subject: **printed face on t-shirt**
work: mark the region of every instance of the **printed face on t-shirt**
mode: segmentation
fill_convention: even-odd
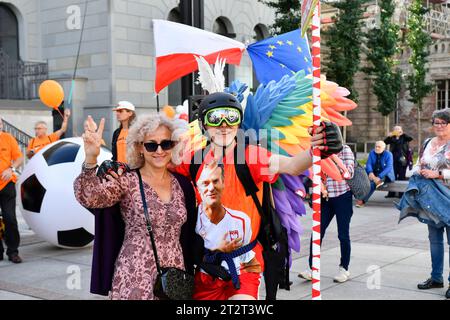
[[[224,180],[222,174],[222,167],[218,166],[216,162],[214,162],[209,165],[205,165],[197,182],[197,187],[205,207],[212,206],[221,205],[222,193],[224,189]]]

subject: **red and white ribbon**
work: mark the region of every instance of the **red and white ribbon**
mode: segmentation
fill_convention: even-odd
[[[321,234],[320,232],[321,224],[321,161],[320,150],[317,148],[313,148],[313,193],[312,197],[313,203],[312,247],[312,252],[313,256],[312,261],[312,300],[321,300],[320,281],[320,254]],[[313,126],[314,130],[320,126],[321,118],[321,102],[320,98],[321,92],[320,85],[321,77],[321,73],[320,69],[321,65],[320,54],[320,1],[318,1],[314,11],[312,22],[312,48],[313,84]]]

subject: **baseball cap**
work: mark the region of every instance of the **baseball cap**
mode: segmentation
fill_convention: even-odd
[[[114,111],[115,111],[119,110],[124,109],[135,112],[135,107],[131,102],[127,101],[119,101],[117,105],[113,110]]]

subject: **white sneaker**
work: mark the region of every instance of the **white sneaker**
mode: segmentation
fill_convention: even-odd
[[[299,273],[298,276],[299,277],[306,280],[311,281],[312,279],[312,270],[308,268],[308,269],[305,270]]]
[[[339,273],[334,278],[334,282],[341,283],[346,282],[350,277],[350,272],[346,270],[342,267],[339,268]]]

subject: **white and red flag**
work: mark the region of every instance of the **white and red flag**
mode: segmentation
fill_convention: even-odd
[[[199,67],[194,56],[202,56],[211,64],[215,63],[218,55],[221,59],[225,58],[228,64],[232,64],[239,65],[245,46],[244,44],[224,36],[186,25],[165,20],[153,19],[155,49],[156,53],[156,67],[155,90],[157,94],[168,85],[179,78],[195,71]]]

